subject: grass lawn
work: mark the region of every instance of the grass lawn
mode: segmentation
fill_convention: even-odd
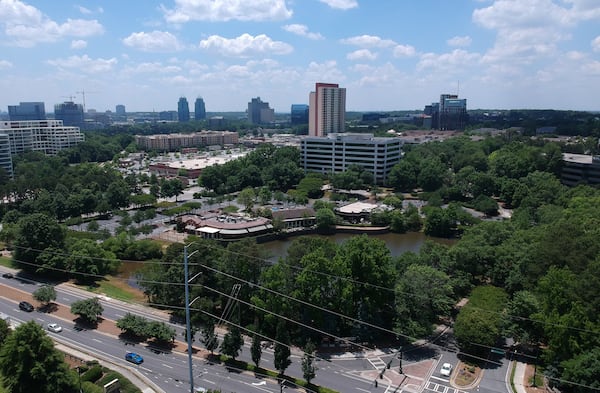
[[[124,280],[113,277],[106,277],[105,279],[98,282],[96,286],[88,286],[86,289],[95,293],[103,294],[111,298],[127,301],[142,302],[146,300],[142,291],[131,287]]]
[[[0,265],[11,268],[14,268],[14,266],[10,257],[0,256]]]

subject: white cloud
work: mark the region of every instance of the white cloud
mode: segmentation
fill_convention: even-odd
[[[0,69],[3,69],[10,68],[14,65],[12,63],[6,60],[0,60]]]
[[[417,66],[417,70],[431,69],[448,72],[463,71],[469,67],[476,65],[481,61],[481,54],[466,51],[461,49],[456,49],[451,52],[442,54],[428,53],[422,54]]]
[[[83,49],[87,47],[87,41],[83,40],[73,40],[71,43],[71,49]]]
[[[458,47],[466,47],[471,45],[472,41],[471,37],[467,36],[456,36],[452,38],[446,41],[449,46]]]
[[[75,69],[82,72],[91,73],[111,71],[117,63],[117,59],[114,58],[108,59],[97,58],[99,59],[93,59],[86,55],[81,56],[71,56],[65,59],[56,59],[47,61],[48,64],[61,69]]]
[[[213,50],[225,56],[240,57],[247,57],[255,55],[273,54],[280,55],[291,53],[293,49],[291,45],[280,41],[274,41],[269,37],[263,34],[255,36],[245,33],[233,39],[225,38],[217,35],[213,35],[204,40],[200,41],[200,48],[209,50]]]
[[[15,45],[23,47],[32,47],[39,43],[57,42],[64,37],[87,37],[104,33],[104,27],[97,20],[67,19],[65,23],[60,24],[51,19],[36,8],[26,4],[18,0],[0,0],[0,23],[3,28],[5,33]]]
[[[594,52],[600,52],[600,36],[599,36],[592,40],[591,45]]]
[[[355,0],[320,0],[321,2],[326,4],[330,7],[336,9],[340,9],[345,10],[358,7],[358,2]]]
[[[130,74],[155,74],[174,73],[179,73],[182,69],[181,67],[172,65],[164,65],[159,62],[145,62],[139,64],[134,67],[127,67],[124,71]]]
[[[313,40],[318,40],[323,39],[323,36],[319,33],[309,32],[307,26],[302,24],[289,24],[291,25],[287,25],[283,26],[283,29],[294,34],[301,36],[306,37]]]
[[[124,44],[142,51],[151,52],[168,52],[177,51],[183,48],[183,46],[174,35],[168,32],[160,31],[156,31],[148,32],[150,33],[142,32],[133,33],[122,40]]]
[[[353,52],[347,54],[347,59],[354,61],[366,60],[370,60],[371,61],[376,59],[377,58],[377,54],[370,51],[371,50],[365,49],[360,49]]]
[[[397,45],[394,49],[392,54],[396,57],[410,57],[415,56],[416,52],[415,48],[409,45]]]
[[[287,9],[285,0],[255,0],[251,1],[229,0],[175,0],[175,8],[171,9],[161,6],[165,19],[169,22],[178,24],[193,21],[227,21],[231,20],[252,21],[281,20],[289,19],[292,15],[292,11]]]
[[[541,60],[546,61],[552,57],[559,55],[559,42],[571,39],[570,29],[574,28],[578,21],[591,18],[595,11],[600,11],[600,6],[596,1],[594,6],[590,0],[566,0],[559,2],[551,0],[495,0],[488,6],[474,11],[472,17],[474,22],[488,29],[496,30],[496,41],[493,47],[488,50],[484,57],[484,61],[488,64],[496,64],[509,62],[522,66],[528,65]],[[569,8],[567,3],[572,4]]]
[[[346,78],[346,74],[338,69],[336,60],[329,60],[323,63],[310,62],[305,74],[304,78],[307,84],[313,88],[316,81],[336,83],[342,83]]]
[[[91,10],[85,7],[81,6],[77,6],[78,9],[80,13],[85,14],[91,14],[92,12]]]
[[[344,44],[353,45],[363,47],[378,47],[376,48],[391,47],[397,45],[393,40],[383,39],[377,36],[367,35],[363,35],[359,36],[356,36],[340,40]]]

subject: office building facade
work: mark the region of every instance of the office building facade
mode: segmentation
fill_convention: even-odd
[[[9,166],[7,159],[7,150],[8,156],[29,151],[39,151],[52,156],[60,151],[77,145],[86,139],[78,127],[64,126],[62,120],[32,120],[30,121],[0,121],[0,165],[12,174],[12,160]]]
[[[199,132],[186,134],[169,134],[147,135],[140,135],[136,136],[136,142],[139,148],[148,151],[152,150],[161,151],[176,151],[182,148],[193,147],[233,145],[238,144],[238,133],[227,131],[203,131]]]
[[[252,98],[248,105],[248,121],[253,124],[261,124],[272,123],[274,120],[274,109],[270,108],[268,102],[263,102],[259,97],[255,97],[257,98]]]
[[[194,109],[194,116],[195,120],[201,120],[206,119],[206,112],[205,103],[203,99],[204,98],[199,97],[195,100]]]
[[[46,120],[45,106],[44,102],[20,102],[19,105],[8,105],[9,120],[14,121],[39,120]]]
[[[343,133],[345,129],[346,88],[340,88],[338,84],[322,83],[316,83],[315,87],[315,91],[310,93],[309,98],[309,136],[325,136],[331,133]]]
[[[345,172],[351,165],[358,165],[372,173],[377,184],[387,184],[390,171],[400,160],[401,154],[402,141],[398,138],[375,137],[371,134],[353,134],[347,133],[337,134],[333,133],[323,137],[313,137],[309,136],[302,139],[301,144],[301,164],[305,172],[316,172],[327,174]]]
[[[291,124],[294,125],[308,124],[309,112],[309,106],[305,104],[291,104]]]
[[[14,174],[12,160],[12,156],[10,146],[10,142],[9,135],[5,133],[0,133],[0,167],[4,170],[6,175],[10,178],[14,178]]]
[[[60,104],[55,105],[54,110],[54,116],[56,120],[61,120],[63,125],[69,127],[84,127],[84,112],[82,104],[76,104],[71,101],[67,101]]]
[[[458,99],[458,95],[450,94],[441,94],[439,102],[425,106],[424,113],[426,115],[431,116],[431,128],[441,130],[464,130],[468,122],[467,105],[467,99]]]
[[[190,120],[190,116],[189,105],[187,99],[184,97],[180,97],[179,101],[178,102],[178,111],[177,109],[178,117],[178,121],[181,122],[189,122]]]

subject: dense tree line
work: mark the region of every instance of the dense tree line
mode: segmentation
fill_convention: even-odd
[[[304,172],[299,166],[300,154],[298,149],[291,147],[278,148],[270,144],[262,144],[244,157],[219,165],[215,165],[204,169],[199,180],[202,185],[218,194],[237,192],[249,187],[253,188],[265,186],[274,191],[286,191],[299,183],[304,176]]]

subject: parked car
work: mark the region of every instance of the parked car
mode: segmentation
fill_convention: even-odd
[[[446,376],[450,376],[452,369],[452,365],[449,363],[444,363],[441,368],[440,370],[440,374]]]
[[[14,275],[12,273],[8,272],[2,274],[2,277],[9,279],[10,279],[14,278]]]
[[[33,305],[26,301],[21,301],[19,304],[19,308],[24,311],[28,312],[32,312],[34,309]]]
[[[143,357],[140,355],[136,353],[132,352],[128,352],[125,356],[125,359],[128,361],[138,365],[142,363],[143,363]]]
[[[52,332],[57,333],[62,331],[62,327],[59,325],[55,323],[50,323],[47,325],[47,329]]]

